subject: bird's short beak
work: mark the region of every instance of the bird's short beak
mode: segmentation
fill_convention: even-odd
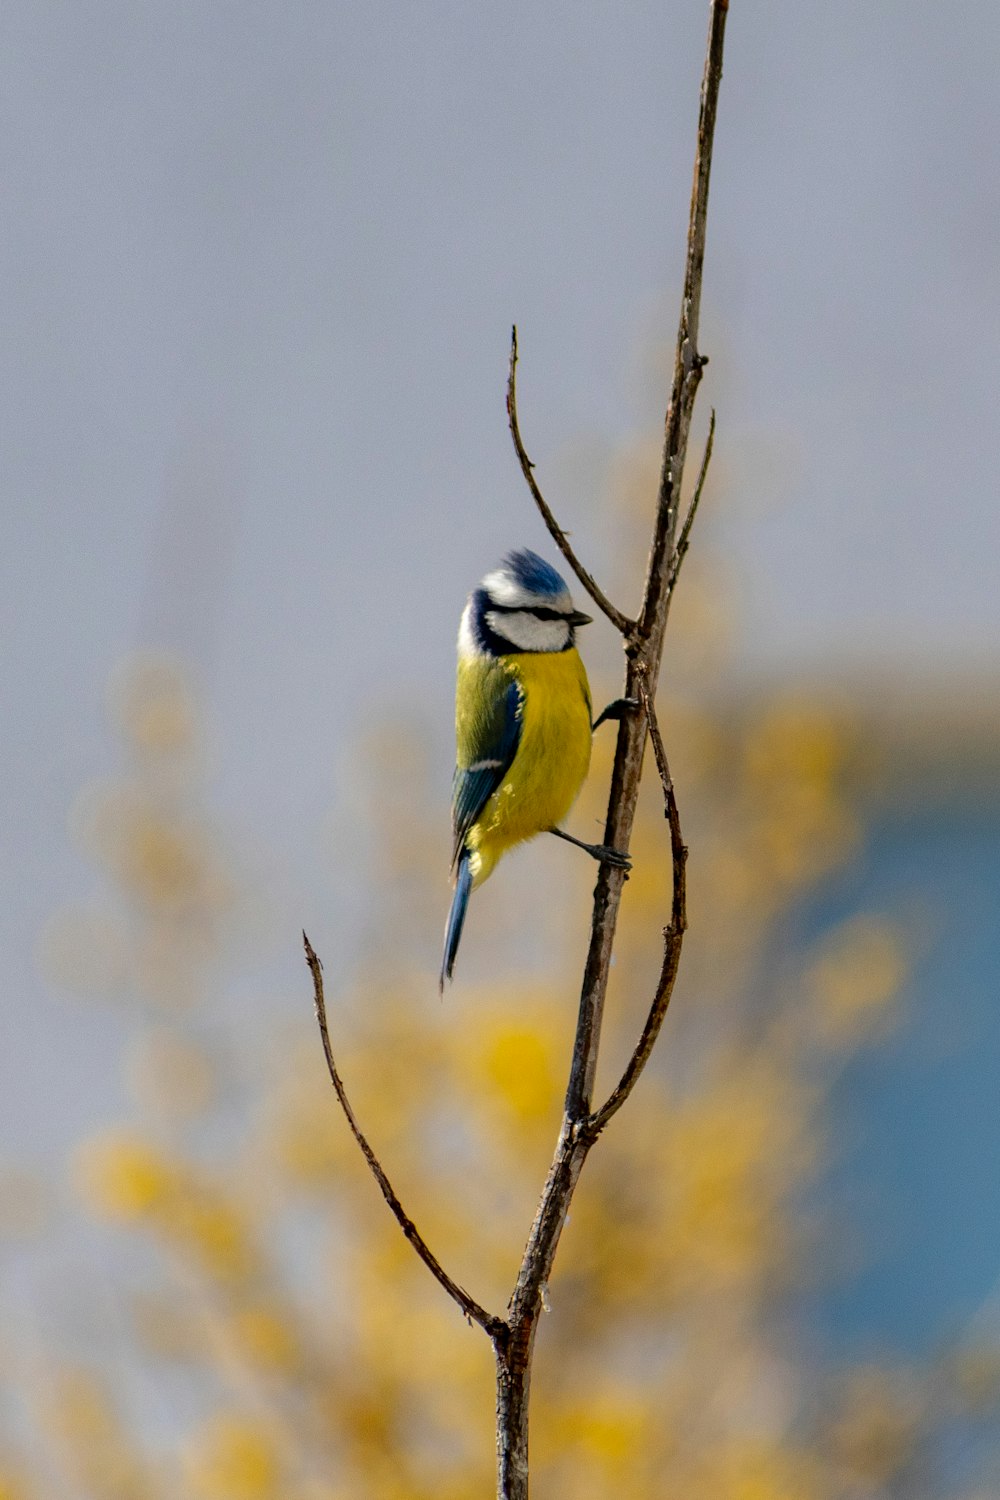
[[[575,611],[568,616],[569,623],[574,627],[577,627],[592,623],[592,617],[580,611]]]

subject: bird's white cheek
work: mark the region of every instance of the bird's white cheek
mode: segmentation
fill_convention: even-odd
[[[562,620],[540,620],[529,612],[520,612],[505,614],[491,611],[486,614],[486,622],[493,631],[519,650],[530,652],[560,652],[568,646],[570,637],[570,626]]]

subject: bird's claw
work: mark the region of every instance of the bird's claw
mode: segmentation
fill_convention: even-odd
[[[638,711],[641,706],[641,701],[637,698],[622,697],[611,701],[592,724],[592,733],[603,723],[612,720],[620,721],[628,714]]]
[[[594,856],[601,862],[609,865],[614,868],[621,869],[627,873],[631,871],[632,863],[629,855],[610,846],[604,845],[598,845],[593,847]]]

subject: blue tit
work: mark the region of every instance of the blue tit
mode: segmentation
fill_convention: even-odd
[[[453,791],[453,857],[454,893],[446,929],[439,986],[451,978],[471,892],[489,877],[501,856],[513,846],[548,830],[584,848],[596,858],[628,867],[627,858],[601,846],[583,844],[558,828],[576,799],[589,768],[592,736],[591,699],[586,672],[575,645],[575,632],[591,618],[575,608],[564,580],[551,565],[527,549],[510,553],[500,567],[486,575],[467,601],[459,629],[456,707],[457,752]],[[620,716],[616,704],[601,717]]]

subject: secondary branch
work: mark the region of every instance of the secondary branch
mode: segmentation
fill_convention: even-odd
[[[463,1288],[450,1277],[426,1243],[416,1226],[406,1213],[374,1151],[360,1127],[348,1098],[334,1059],[327,1021],[321,963],[304,931],[303,939],[307,963],[313,978],[315,1008],[328,1070],[337,1097],[352,1133],[388,1205],[408,1241],[434,1277],[467,1317],[481,1326],[495,1342],[505,1343],[509,1332],[507,1325],[502,1319],[488,1312]]]

